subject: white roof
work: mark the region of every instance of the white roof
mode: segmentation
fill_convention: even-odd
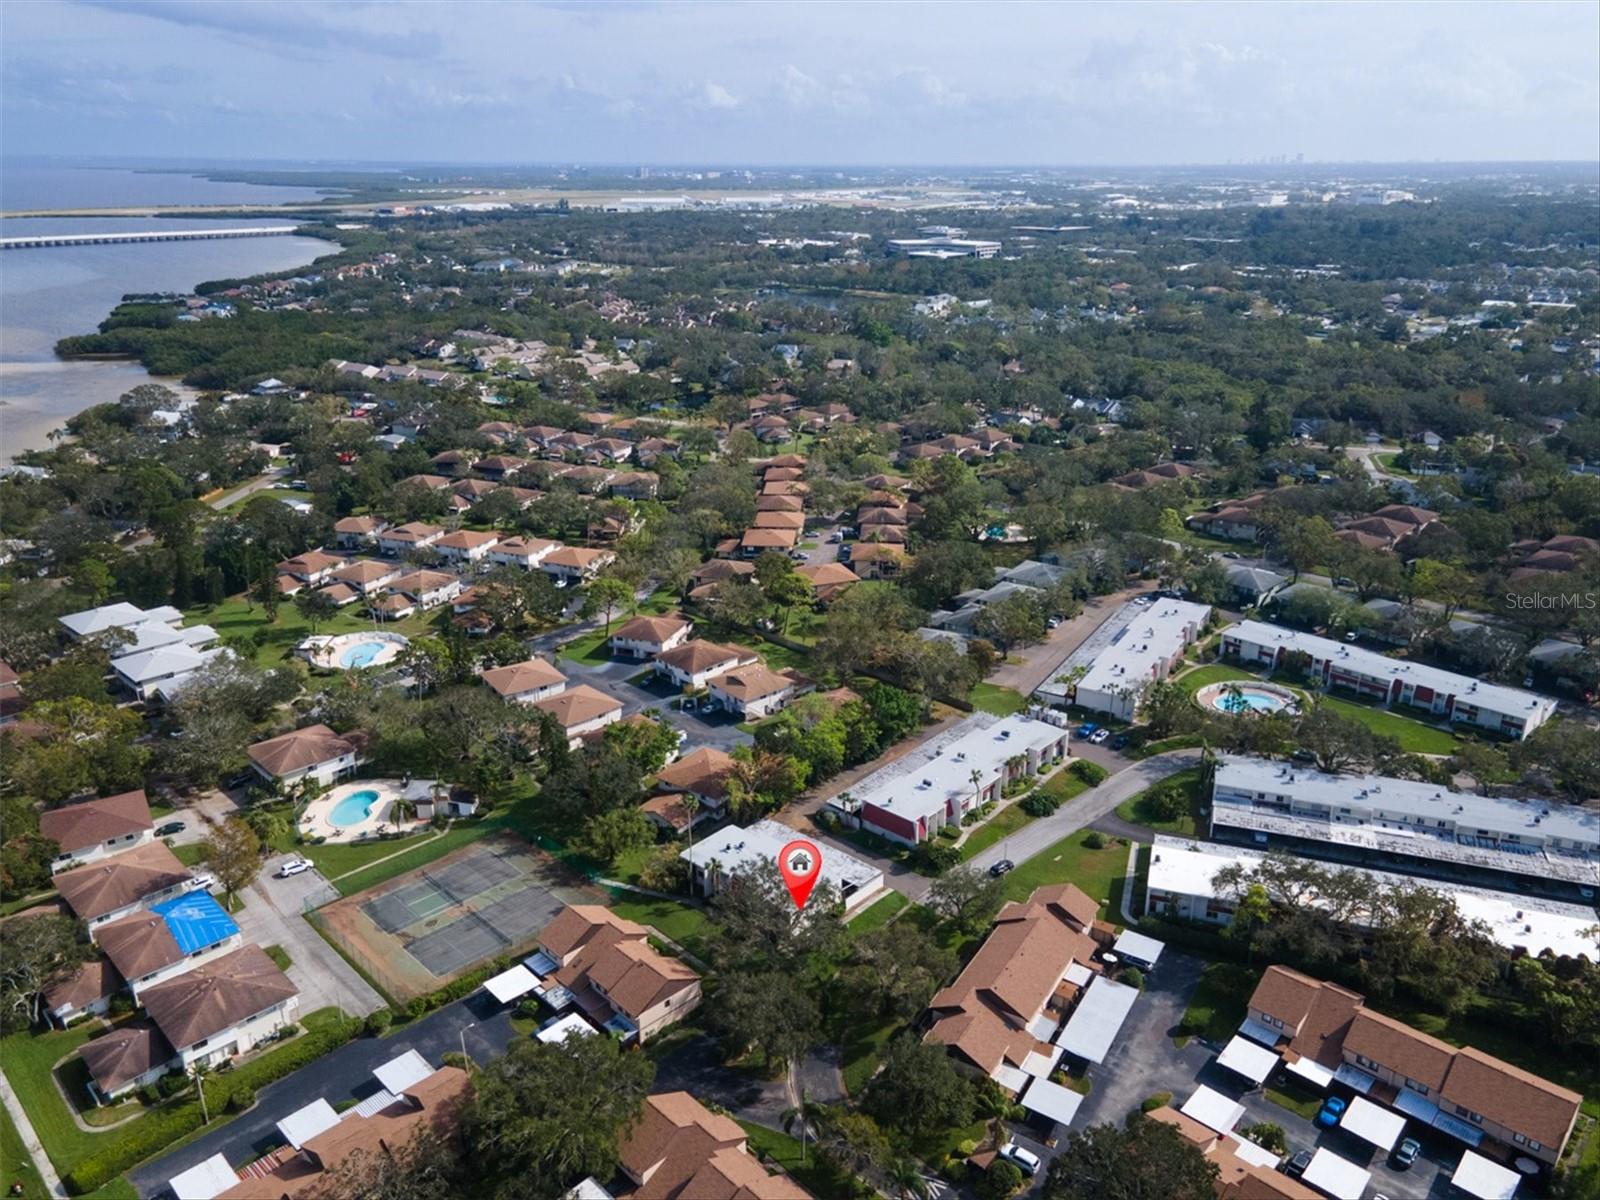
[[[1127,624],[1095,658],[1076,686],[1081,690],[1106,693],[1125,686],[1137,689],[1153,679],[1160,664],[1168,662],[1184,647],[1210,614],[1210,606],[1181,600],[1164,599],[1133,612]]]
[[[1380,813],[1404,816],[1432,824],[1440,820],[1464,833],[1480,829],[1514,834],[1534,846],[1559,837],[1600,850],[1600,812],[1573,805],[1451,791],[1434,783],[1372,775],[1333,775],[1261,758],[1225,755],[1215,770],[1215,791],[1263,792],[1270,796],[1293,796],[1298,816],[1302,805],[1320,806],[1339,813],[1341,825],[1376,824]],[[1218,795],[1218,808],[1228,802],[1225,796]]]
[[[1027,1087],[1032,1077],[1020,1069],[1002,1061],[991,1074],[992,1078],[1007,1090],[1013,1093],[1019,1093]]]
[[[1310,1058],[1302,1057],[1293,1062],[1285,1065],[1289,1072],[1308,1080],[1317,1086],[1326,1089],[1334,1080],[1335,1072]]]
[[[540,982],[527,967],[519,963],[485,981],[483,986],[501,1004],[507,1003],[520,997],[535,989]]]
[[[702,868],[715,859],[724,871],[735,874],[748,867],[775,863],[783,847],[801,835],[791,828],[770,819],[763,819],[743,829],[731,825],[697,841],[691,849],[683,851],[680,857]],[[821,880],[831,883],[842,892],[871,891],[882,885],[882,870],[830,844],[822,848]]]
[[[401,1055],[382,1064],[373,1070],[373,1074],[385,1090],[396,1095],[403,1094],[406,1090],[434,1073],[434,1069],[417,1050],[411,1049]]]
[[[614,1200],[613,1194],[591,1176],[581,1181],[564,1195],[563,1200]]]
[[[119,658],[188,640],[184,635],[187,631],[177,629],[169,625],[155,622],[143,621],[136,625],[119,627],[131,637],[116,647],[115,652]]]
[[[1267,1079],[1279,1064],[1280,1058],[1275,1052],[1236,1034],[1227,1044],[1217,1058],[1218,1064],[1258,1084]]]
[[[191,1168],[171,1178],[168,1185],[178,1200],[210,1200],[240,1183],[239,1176],[228,1164],[226,1159],[220,1152]]]
[[[1164,948],[1164,943],[1146,935],[1130,929],[1120,934],[1114,943],[1113,950],[1119,957],[1154,966]]]
[[[1139,993],[1135,988],[1109,980],[1102,976],[1094,979],[1080,1000],[1070,1019],[1057,1037],[1056,1043],[1068,1053],[1092,1063],[1101,1063],[1108,1052]]]
[[[1406,1119],[1403,1115],[1382,1107],[1359,1095],[1353,1099],[1340,1120],[1341,1127],[1385,1151],[1392,1149],[1404,1130]]]
[[[1318,1148],[1302,1177],[1303,1182],[1322,1191],[1336,1200],[1360,1200],[1370,1180],[1370,1172],[1324,1148]]]
[[[1516,1172],[1500,1165],[1468,1149],[1464,1154],[1451,1180],[1454,1185],[1481,1200],[1513,1200],[1520,1178]]]
[[[1242,1138],[1230,1132],[1225,1139],[1236,1156],[1246,1162],[1272,1169],[1276,1169],[1281,1160],[1274,1153],[1252,1141]]]
[[[218,654],[229,653],[224,647],[203,651],[180,642],[113,659],[111,664],[116,672],[131,683],[136,684],[197,670]]]
[[[1583,906],[1430,880],[1425,886],[1451,896],[1463,918],[1485,922],[1496,942],[1510,949],[1524,949],[1535,957],[1547,948],[1558,955],[1600,958],[1595,941],[1583,932],[1595,924],[1594,910]],[[1148,889],[1169,894],[1202,897],[1215,897],[1214,876],[1226,866],[1237,865],[1253,871],[1266,856],[1258,851],[1158,834],[1154,839],[1148,876]],[[1413,877],[1387,872],[1347,866],[1380,887],[1414,883]],[[1271,1031],[1274,1040],[1282,1036],[1279,1031]]]
[[[1036,1078],[1048,1076],[1062,1057],[1063,1052],[1060,1047],[1052,1047],[1049,1054],[1031,1051],[1025,1056],[1021,1069],[1027,1074]]]
[[[59,622],[73,635],[80,638],[118,628],[131,628],[143,623],[171,624],[181,620],[182,613],[167,606],[147,611],[127,602],[119,602],[65,615],[59,618]]]
[[[1020,1098],[1020,1103],[1027,1109],[1063,1125],[1070,1124],[1084,1098],[1081,1094],[1056,1084],[1045,1078],[1035,1078]]]
[[[1318,660],[1331,662],[1334,668],[1381,680],[1401,680],[1408,684],[1425,687],[1495,713],[1525,719],[1532,726],[1544,721],[1556,710],[1556,701],[1523,690],[1498,685],[1420,663],[1396,659],[1357,646],[1263,622],[1247,620],[1227,629],[1224,633],[1259,646],[1304,650]]]
[[[948,733],[899,760],[876,771],[849,790],[853,798],[909,820],[925,817],[943,824],[947,801],[951,797],[969,798],[975,793],[971,775],[976,770],[986,784],[997,778],[1008,760],[1030,751],[1041,751],[1064,737],[1063,728],[1017,715],[1000,718],[980,713],[967,718]]]
[[[580,1014],[573,1013],[550,1022],[536,1034],[538,1040],[544,1043],[555,1043],[564,1041],[569,1035],[576,1033],[582,1036],[593,1036],[596,1032],[593,1026]]]
[[[1065,976],[1066,981],[1080,987],[1087,986],[1094,974],[1086,965],[1075,960],[1068,964]]]
[[[279,1134],[297,1151],[308,1141],[339,1123],[341,1117],[323,1097],[290,1114],[277,1123]]]
[[[1231,1098],[1205,1085],[1201,1085],[1181,1108],[1180,1112],[1203,1125],[1219,1133],[1230,1133],[1245,1114],[1244,1106]]]

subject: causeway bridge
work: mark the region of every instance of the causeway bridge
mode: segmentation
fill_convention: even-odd
[[[275,237],[293,235],[298,229],[294,226],[246,227],[186,230],[120,231],[97,233],[0,237],[0,250],[86,246],[91,245],[203,240],[229,238]]]

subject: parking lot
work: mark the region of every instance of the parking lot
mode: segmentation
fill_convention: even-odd
[[[555,665],[569,678],[571,685],[586,684],[612,696],[622,703],[625,717],[647,709],[657,709],[669,723],[687,736],[683,744],[687,750],[708,746],[727,751],[752,740],[750,735],[738,729],[739,717],[722,711],[679,711],[673,703],[681,693],[677,687],[650,678],[632,682],[651,668],[648,661],[618,659],[598,664],[587,663],[568,658],[558,658]]]

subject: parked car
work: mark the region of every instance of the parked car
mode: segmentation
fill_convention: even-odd
[[[1356,586],[1354,580],[1348,577],[1341,576],[1333,579],[1332,582],[1335,588],[1353,588]]]
[[[311,869],[314,864],[304,859],[292,859],[282,865],[275,874],[279,878],[288,878]]]
[[[172,836],[182,832],[186,829],[186,822],[179,820],[169,822],[158,827],[155,831],[156,837],[163,837]]]
[[[1221,558],[1228,560],[1238,560],[1242,557],[1240,553],[1232,551],[1228,551],[1221,554]]]
[[[217,886],[216,876],[209,872],[204,872],[192,877],[190,884],[190,890],[204,890],[209,892]]]
[[[1079,737],[1086,737],[1092,734],[1098,729],[1098,724],[1091,722],[1085,722],[1078,728],[1077,733]]]
[[[993,864],[989,870],[989,874],[994,877],[999,877],[1009,872],[1015,868],[1015,864],[1012,860],[1004,859]]]
[[[1315,1120],[1316,1124],[1325,1128],[1331,1128],[1337,1125],[1347,1106],[1347,1102],[1343,1098],[1336,1096],[1328,1097],[1316,1115]]]
[[[1047,629],[1054,629],[1059,627],[1063,619],[1059,616],[1052,616],[1047,619]]]
[[[1015,1142],[1010,1140],[998,1152],[1000,1157],[1013,1163],[1027,1176],[1034,1176],[1043,1164],[1039,1157]]]
[[[1405,1137],[1395,1149],[1392,1156],[1392,1162],[1395,1168],[1401,1170],[1407,1170],[1414,1164],[1421,1150],[1421,1144],[1417,1139],[1410,1137]]]
[[[789,557],[793,560],[799,562],[804,562],[807,558],[807,552],[799,549],[789,551]]]
[[[1291,756],[1293,761],[1302,762],[1315,762],[1316,756],[1314,752],[1303,748],[1294,751]]]
[[[1345,633],[1343,640],[1348,643],[1353,643],[1357,641],[1359,636],[1358,631],[1351,630]]]
[[[1110,740],[1110,748],[1114,750],[1120,750],[1126,747],[1129,743],[1129,735],[1125,734],[1118,734]]]
[[[1300,1178],[1309,1166],[1314,1154],[1310,1149],[1302,1149],[1283,1162],[1282,1169],[1285,1173],[1294,1178]]]
[[[1088,739],[1092,744],[1102,744],[1110,738],[1110,730],[1102,728],[1095,731]]]

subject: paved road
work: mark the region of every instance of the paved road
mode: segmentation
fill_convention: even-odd
[[[1133,764],[1096,787],[1066,802],[1053,814],[1033,821],[1005,839],[974,856],[969,865],[984,870],[1003,858],[1019,864],[1039,854],[1061,839],[1107,816],[1121,803],[1176,772],[1198,764],[1201,756],[1199,749],[1188,749],[1154,756]]]
[[[554,664],[575,684],[587,684],[621,701],[625,717],[650,708],[658,710],[666,721],[685,735],[682,748],[685,753],[708,746],[727,751],[753,740],[751,735],[740,730],[736,715],[720,712],[685,712],[670,706],[680,693],[677,688],[666,686],[639,686],[629,681],[649,668],[649,661],[619,659],[596,665],[558,657]]]
[[[657,1061],[657,1071],[651,1092],[687,1091],[702,1101],[721,1105],[739,1118],[781,1130],[783,1113],[793,1105],[786,1076],[771,1080],[762,1080],[751,1074],[730,1069],[724,1065],[721,1047],[710,1035],[699,1035],[670,1050]]]
[[[445,1052],[460,1053],[463,1030],[469,1054],[479,1062],[506,1053],[514,1034],[508,1009],[503,1008],[482,990],[443,1008],[387,1038],[359,1038],[285,1078],[260,1089],[254,1109],[176,1151],[134,1170],[127,1176],[142,1197],[154,1196],[173,1176],[220,1152],[235,1167],[241,1166],[281,1143],[275,1124],[289,1114],[321,1097],[332,1103],[368,1096],[378,1089],[372,1069],[414,1048],[432,1064],[439,1065]]]
[[[363,1016],[385,1005],[384,1000],[311,926],[302,915],[308,898],[315,902],[325,902],[338,894],[314,869],[284,880],[272,874],[290,855],[270,859],[258,880],[245,892],[246,905],[236,918],[246,940],[262,946],[279,945],[290,955],[291,964],[287,973],[300,990],[300,1009],[303,1014],[332,1004],[355,1016]]]
[[[1020,652],[1020,661],[1003,664],[990,678],[988,682],[1015,690],[1028,697],[1035,689],[1048,680],[1061,662],[1075,651],[1130,599],[1151,590],[1142,584],[1089,600],[1079,614],[1050,631],[1044,641]]]
[[[289,468],[285,466],[271,469],[242,486],[228,491],[208,502],[215,509],[221,510],[257,492],[275,487],[279,482],[289,475]]]

